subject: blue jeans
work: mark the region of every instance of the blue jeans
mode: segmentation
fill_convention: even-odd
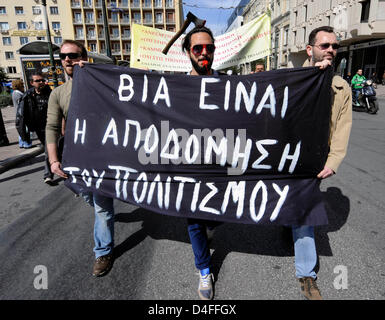
[[[221,224],[221,222],[210,221],[206,220],[192,219],[187,219],[188,225],[188,231],[195,259],[195,264],[197,269],[202,270],[207,268],[211,268],[211,256],[208,241],[207,235],[206,228],[213,229],[217,226]]]
[[[295,260],[296,276],[297,278],[308,277],[316,278],[316,274],[314,270],[317,262],[317,256],[314,237],[314,226],[292,226],[292,232],[294,244]]]
[[[114,246],[114,214],[113,199],[108,197],[103,196],[95,193],[88,192],[84,192],[82,195],[85,201],[93,207],[95,212],[94,233],[94,240],[95,246],[93,250],[96,258],[112,253]]]
[[[353,98],[354,98],[353,102],[358,103],[359,95],[361,93],[361,89],[353,89]]]

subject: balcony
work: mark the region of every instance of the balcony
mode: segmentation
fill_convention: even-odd
[[[175,20],[173,19],[166,19],[166,24],[175,24]]]
[[[110,40],[119,40],[120,39],[120,35],[118,34],[110,34]]]
[[[118,19],[109,19],[108,22],[110,25],[115,25],[119,24],[119,23]]]
[[[81,5],[80,1],[71,1],[71,8],[80,8],[81,6]]]
[[[77,33],[75,36],[75,40],[84,40],[84,35],[80,34],[78,35]]]
[[[130,34],[122,34],[121,37],[122,40],[130,40],[131,38]]]
[[[120,20],[121,24],[130,24],[130,19],[124,19],[124,18]]]
[[[153,24],[152,19],[144,19],[143,23],[146,25],[152,25]]]
[[[93,19],[86,19],[85,22],[85,24],[95,24],[95,20]]]
[[[82,20],[80,19],[74,19],[73,22],[74,25],[83,24]]]

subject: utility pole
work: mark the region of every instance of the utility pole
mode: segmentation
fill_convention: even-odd
[[[110,38],[107,13],[106,7],[105,0],[103,0],[101,1],[102,5],[102,8],[104,24],[104,30],[106,42],[106,53],[109,58],[112,58],[111,49]]]
[[[44,9],[43,9],[46,26],[46,31],[48,46],[49,53],[50,59],[51,68],[53,80],[53,85],[55,88],[58,87],[58,83],[57,78],[55,63],[53,53],[51,38],[49,25],[47,11],[47,5],[46,0],[41,0]]]

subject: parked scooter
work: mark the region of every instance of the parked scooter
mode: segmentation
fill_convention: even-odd
[[[364,83],[358,98],[358,102],[353,101],[353,110],[356,111],[361,111],[367,112],[370,114],[376,114],[379,108],[378,103],[376,96],[376,92],[373,86],[373,81],[371,80],[366,80]]]

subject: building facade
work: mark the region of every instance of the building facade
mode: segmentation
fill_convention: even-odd
[[[39,0],[0,0],[0,30],[1,34],[0,47],[0,65],[5,71],[7,75],[10,79],[16,79],[21,78],[21,66],[18,51],[21,46],[32,41],[39,40],[47,40],[45,21],[43,7]],[[63,39],[69,38],[73,39],[74,36],[72,27],[67,18],[71,15],[69,1],[51,0],[47,0],[47,14],[50,25],[51,37],[51,42],[60,45]]]
[[[183,22],[182,0],[47,0],[47,10],[52,42],[60,46],[64,39],[74,39],[83,43],[89,52],[106,54],[107,50],[102,5],[102,1],[105,1],[110,42],[111,53],[115,59],[129,61],[131,45],[131,26],[135,23],[176,32],[180,28]],[[40,0],[0,0],[0,28],[1,32],[0,53],[0,66],[3,67],[10,79],[21,78],[21,67],[18,50],[22,45],[35,40],[46,40],[46,31],[43,7]]]
[[[290,52],[288,66],[293,67],[301,66],[306,57],[305,47],[308,42],[309,33],[315,28],[326,25],[334,27],[341,45],[337,55],[335,71],[344,76],[349,72],[353,75],[359,69],[363,69],[365,77],[369,77],[374,71],[382,77],[385,67],[385,0],[331,0],[327,1],[307,0],[290,0],[290,23],[289,46]]]
[[[269,59],[270,69],[275,69],[289,67],[300,67],[307,58],[306,49],[310,32],[314,29],[321,26],[332,26],[335,30],[341,45],[336,58],[335,71],[343,76],[350,72],[353,76],[359,68],[364,70],[364,76],[369,77],[374,71],[381,78],[385,69],[385,0],[251,0],[244,10],[244,24],[268,10],[271,12],[272,53]]]
[[[181,0],[70,0],[73,29],[75,39],[84,43],[86,47],[90,52],[106,54],[107,50],[102,5],[102,1],[106,2],[107,18],[109,29],[109,35],[112,55],[117,60],[130,61],[131,39],[131,33],[132,23],[141,24],[150,27],[162,29],[174,32],[180,29],[183,22],[183,9]]]

